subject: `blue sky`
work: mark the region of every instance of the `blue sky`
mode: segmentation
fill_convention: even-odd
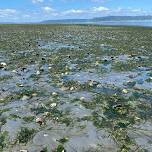
[[[51,19],[76,18],[90,18],[102,16],[115,15],[152,15],[152,6],[151,4],[152,0],[0,0],[0,22],[34,22]]]

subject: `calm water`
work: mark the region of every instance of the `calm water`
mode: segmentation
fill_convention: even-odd
[[[141,26],[152,27],[152,20],[150,21],[109,21],[99,22],[95,24],[102,25],[109,25],[120,26],[118,25],[127,26]]]
[[[66,24],[88,24],[103,25],[118,26],[135,26],[148,27],[152,27],[152,20],[148,20],[144,21],[108,21],[94,22],[78,22],[72,23],[74,22],[69,23],[69,22]],[[65,24],[67,23],[62,23]]]

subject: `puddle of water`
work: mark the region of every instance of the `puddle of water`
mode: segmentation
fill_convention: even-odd
[[[71,45],[65,44],[54,42],[44,43],[46,42],[39,42],[38,47],[40,49],[47,49],[57,51],[63,48],[68,49],[73,49],[78,48],[78,47]]]
[[[17,137],[18,132],[20,131],[20,126],[21,128],[22,122],[19,120],[16,121],[12,120],[7,120],[6,124],[2,126],[1,131],[7,131],[9,135],[9,140],[11,143],[14,142],[14,141]]]
[[[85,125],[86,126],[85,129],[80,132],[77,133],[77,136],[72,137],[65,145],[66,150],[69,152],[80,151],[78,152],[91,151],[89,150],[96,151],[101,151],[105,152],[107,151],[116,152],[118,150],[116,145],[115,143],[109,136],[106,132],[101,130],[99,133],[93,125],[92,122],[86,122]]]
[[[82,84],[84,84],[91,80],[91,81],[95,81],[100,83],[102,84],[109,85],[113,85],[119,87],[124,87],[124,84],[127,84],[125,83],[131,80],[128,76],[133,75],[136,77],[133,79],[132,80],[137,81],[138,84],[136,84],[137,86],[137,87],[145,89],[152,89],[152,87],[151,83],[147,83],[145,80],[149,78],[148,74],[146,72],[140,73],[139,74],[135,72],[122,72],[118,73],[116,72],[112,72],[102,75],[98,75],[97,73],[83,72],[78,72],[80,73],[76,73],[72,75],[66,77],[66,80],[70,80],[77,81]],[[143,83],[141,84],[139,84],[139,80],[140,82],[142,79]]]
[[[128,131],[128,134],[131,139],[135,140],[136,144],[140,147],[148,151],[151,151],[152,147],[152,123],[150,122],[146,122],[141,124],[135,125],[134,124],[133,129]]]

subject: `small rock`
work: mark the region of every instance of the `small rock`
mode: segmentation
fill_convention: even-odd
[[[83,101],[85,100],[85,97],[81,97],[80,100]]]
[[[65,71],[65,75],[68,75],[70,73],[66,72]]]
[[[30,97],[26,95],[24,95],[21,100],[28,100]]]
[[[49,70],[53,69],[51,68],[53,67],[48,67]]]
[[[20,152],[28,152],[28,150],[20,150]]]
[[[3,102],[4,100],[5,99],[0,99],[0,102]]]
[[[127,94],[128,92],[125,88],[124,90],[123,88],[122,93]]]
[[[53,108],[57,106],[57,104],[56,103],[52,103],[50,106]]]
[[[24,87],[24,85],[22,84],[17,84],[18,87]]]
[[[16,70],[12,70],[13,73],[17,73],[17,71]]]
[[[40,75],[40,71],[37,71],[36,74],[39,75]]]
[[[52,93],[53,96],[57,96],[58,94],[55,92]]]
[[[73,91],[74,89],[74,87],[72,87],[71,86],[70,91]]]
[[[1,62],[0,64],[0,68],[4,68],[8,65],[4,62]]]
[[[36,93],[33,93],[32,96],[35,97],[39,94]]]
[[[44,137],[48,137],[48,134],[44,134]]]
[[[39,123],[37,124],[42,125],[44,122],[43,118],[39,118],[41,117],[37,118],[36,119],[36,123]]]
[[[99,61],[96,61],[96,65],[95,63],[96,66],[100,64]]]

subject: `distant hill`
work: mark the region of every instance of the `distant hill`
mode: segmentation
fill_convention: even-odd
[[[79,23],[92,22],[92,19],[64,19],[60,20],[49,20],[43,21],[40,23],[45,24],[65,24],[68,23],[66,24],[73,23]]]
[[[49,20],[43,21],[40,23],[45,24],[68,24],[72,23],[70,24],[75,23],[91,23],[103,21],[133,21],[133,20],[137,21],[152,20],[152,16],[108,16],[104,17],[100,17],[89,19],[70,19],[54,20]]]
[[[107,17],[102,17],[94,18],[93,21],[128,21],[137,20],[135,21],[140,20],[152,20],[152,16],[105,16]]]

